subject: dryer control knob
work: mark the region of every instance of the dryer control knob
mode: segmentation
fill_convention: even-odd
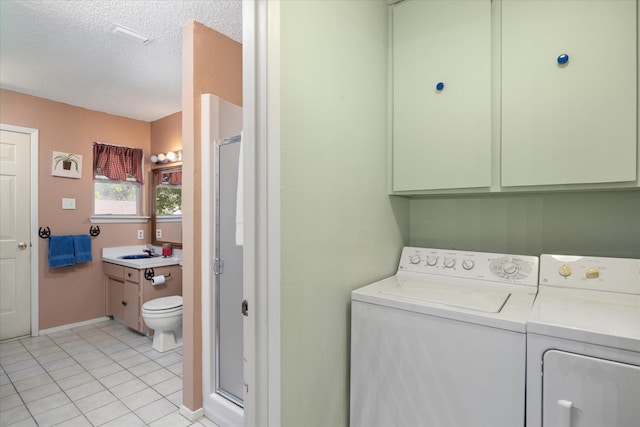
[[[438,258],[437,256],[427,256],[426,262],[428,266],[434,266],[437,264]]]
[[[452,268],[454,267],[456,263],[456,259],[454,258],[445,258],[444,261],[444,267],[447,268]]]
[[[592,279],[599,278],[599,270],[596,268],[587,268],[586,273],[586,278],[588,279]]]
[[[572,270],[571,267],[565,264],[559,268],[559,274],[563,277],[567,277],[571,275],[572,274]]]
[[[466,270],[472,270],[475,265],[474,261],[466,259],[462,261],[462,267]]]

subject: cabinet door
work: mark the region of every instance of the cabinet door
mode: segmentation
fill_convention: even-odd
[[[513,186],[621,182],[636,180],[637,72],[636,0],[558,0],[552,1],[502,0],[502,186]],[[563,64],[559,57],[568,54],[568,61]]]
[[[140,330],[139,318],[141,307],[139,301],[139,288],[137,284],[128,281],[124,283],[124,300],[127,304],[124,308],[124,320],[126,326],[135,330]]]
[[[393,191],[402,191],[486,187],[491,184],[491,2],[487,0],[454,1],[444,0],[420,1],[406,0],[393,7]],[[440,82],[444,87],[438,88]]]
[[[108,298],[107,315],[111,315],[115,318],[120,319],[124,319],[124,307],[123,303],[124,299],[124,283],[109,276],[106,276]]]

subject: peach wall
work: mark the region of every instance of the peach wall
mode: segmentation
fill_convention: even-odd
[[[165,153],[169,151],[177,151],[182,149],[182,112],[178,112],[150,123],[150,154]],[[167,165],[157,165],[151,164],[152,169],[160,168]]]
[[[38,194],[39,201],[38,224],[32,224],[33,228],[49,226],[53,234],[87,234],[91,225],[89,219],[93,211],[92,142],[97,141],[140,148],[149,151],[150,131],[149,123],[90,110],[6,90],[0,89],[0,123],[38,129],[39,133]],[[133,245],[149,242],[150,226],[146,223],[134,224],[98,224],[102,234],[92,239],[92,250],[93,262],[67,267],[49,269],[47,262],[48,247],[45,241],[40,242],[38,258],[39,272],[39,329],[45,329],[97,318],[105,316],[105,302],[101,255],[102,247]],[[52,151],[68,152],[82,155],[82,176],[79,180],[51,176]],[[61,210],[61,198],[76,198],[76,210]],[[137,240],[136,234],[139,229],[145,230],[145,240]],[[150,165],[146,162],[147,171]]]
[[[201,268],[201,194],[202,188],[200,178],[201,141],[200,137],[201,127],[200,95],[207,93],[214,94],[236,105],[242,105],[242,45],[223,35],[195,21],[191,21],[183,28],[183,78],[182,101],[183,155],[183,247],[184,260],[183,281],[183,404],[192,411],[201,408],[203,403],[202,388],[202,332],[201,289],[202,285]]]

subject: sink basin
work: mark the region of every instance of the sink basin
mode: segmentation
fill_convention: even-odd
[[[160,255],[150,255],[145,253],[143,254],[126,255],[118,257],[121,259],[142,259],[155,258],[159,256]]]

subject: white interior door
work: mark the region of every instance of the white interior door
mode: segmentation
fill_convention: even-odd
[[[23,195],[30,194],[30,150],[31,138],[29,134],[2,130],[0,134],[0,298],[0,340],[29,335],[31,328],[30,291],[31,287],[30,266],[30,217],[30,198]]]

